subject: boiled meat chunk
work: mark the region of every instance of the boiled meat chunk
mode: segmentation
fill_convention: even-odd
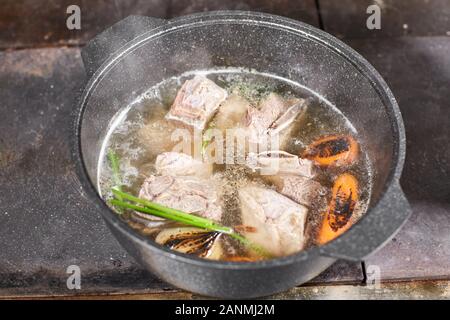
[[[249,129],[249,138],[251,142],[258,142],[262,136],[266,134],[269,127],[286,111],[286,107],[284,99],[275,93],[270,93],[265,99],[260,102],[259,108],[253,107],[249,107],[246,116],[244,125]]]
[[[289,140],[294,132],[298,129],[302,122],[303,116],[306,112],[307,105],[305,99],[295,99],[295,100],[283,115],[278,118],[270,127],[267,132],[270,138],[278,137],[278,144],[280,149],[285,149]]]
[[[249,153],[246,160],[246,163],[248,167],[255,171],[259,171],[261,175],[291,174],[298,175],[311,178],[315,175],[313,163],[311,160],[299,158],[298,156],[282,151],[267,151],[256,154],[257,153]]]
[[[258,108],[254,107],[249,107],[245,119],[244,117],[243,125],[247,130],[249,142],[254,144],[267,143],[267,139],[279,138],[278,146],[282,149],[286,143],[287,139],[295,126],[292,125],[296,119],[305,113],[306,109],[306,103],[304,99],[285,99],[275,93],[271,93],[264,99],[260,103]]]
[[[275,135],[280,133],[284,130],[288,128],[300,113],[304,111],[305,107],[304,100],[300,100],[302,101],[297,101],[292,105],[275,121],[271,124],[268,130],[269,135]]]
[[[213,168],[211,163],[206,163],[200,160],[195,159],[191,156],[183,153],[173,152],[165,152],[158,155],[155,162],[155,167],[158,173],[162,175],[177,176],[196,176],[205,178],[211,176]]]
[[[327,189],[325,188],[318,182],[303,176],[287,175],[277,175],[273,176],[269,176],[265,177],[265,180],[271,182],[275,187],[278,192],[298,203],[308,207],[313,207],[322,208],[326,203],[326,197]]]
[[[245,232],[245,236],[250,240],[266,249],[270,253],[275,256],[281,256],[291,254],[299,251],[303,249],[305,241],[304,231],[306,218],[308,209],[273,190],[255,186],[248,186],[239,190],[239,197],[241,205],[243,225],[250,227],[251,232]]]
[[[203,130],[220,105],[227,98],[227,91],[223,89],[210,80],[203,76],[197,75],[192,79],[186,81],[178,92],[174,102],[172,105],[170,110],[166,116],[166,119],[175,120],[200,130]]]
[[[172,139],[172,134],[177,128],[174,123],[163,118],[166,113],[166,110],[161,108],[161,110],[155,110],[156,117],[148,123],[143,126],[138,130],[137,135],[140,144],[148,151],[150,156],[155,156],[163,152],[168,151],[173,149],[175,145],[179,143],[181,139]],[[185,131],[186,130],[190,131],[186,127]]]
[[[256,154],[251,152],[247,158],[247,166],[253,170],[259,172],[264,180],[274,185],[276,189],[276,191],[300,204],[310,207],[312,206],[322,208],[325,200],[326,189],[318,182],[311,179],[316,175],[315,173],[313,162],[307,159],[303,159],[283,151],[269,151]]]
[[[170,176],[168,175],[158,176],[150,175],[144,182],[140,191],[139,197],[159,204],[167,207],[194,214],[217,221],[220,221],[222,214],[222,210],[219,204],[218,195],[215,186],[208,180],[190,176]]]
[[[235,94],[231,94],[222,104],[219,109],[215,118],[215,127],[223,131],[227,129],[237,127],[247,112],[248,108],[250,108],[250,103],[244,98],[240,96]]]

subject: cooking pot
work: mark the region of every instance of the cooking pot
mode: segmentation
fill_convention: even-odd
[[[139,16],[131,16],[114,25],[89,42],[82,51],[82,57],[89,80],[82,95],[75,122],[73,152],[78,167],[79,177],[85,192],[102,214],[106,223],[120,243],[138,262],[165,281],[183,289],[210,296],[234,298],[245,298],[263,296],[279,292],[303,283],[315,277],[340,258],[359,262],[391,239],[407,219],[411,211],[399,183],[405,155],[405,134],[400,111],[393,95],[382,77],[363,57],[334,37],[309,25],[283,17],[253,12],[221,11],[191,15],[170,20],[164,20]],[[193,70],[214,68],[212,67],[242,67],[286,78],[313,91],[337,107],[351,122],[357,131],[360,142],[366,150],[373,169],[373,185],[369,208],[366,214],[344,234],[326,245],[309,249],[290,256],[265,261],[245,263],[206,260],[182,254],[161,246],[136,232],[104,203],[99,195],[97,174],[101,149],[111,120],[121,108],[128,105],[149,88],[165,79]]]

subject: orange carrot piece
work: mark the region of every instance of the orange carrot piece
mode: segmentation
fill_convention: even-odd
[[[348,173],[344,173],[335,180],[332,190],[332,198],[327,212],[324,218],[319,232],[317,242],[320,244],[324,244],[336,238],[344,232],[353,224],[352,215],[359,197],[358,193],[358,181],[354,176]]]
[[[303,157],[314,161],[317,165],[324,166],[340,166],[352,164],[353,162],[357,160],[359,149],[358,144],[352,136],[346,135],[329,135],[331,136],[322,137],[315,141],[309,146],[307,148],[303,154]]]

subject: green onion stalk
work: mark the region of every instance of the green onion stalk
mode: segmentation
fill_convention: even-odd
[[[111,150],[109,150],[108,157],[113,174],[113,181],[115,185],[111,190],[114,198],[108,202],[117,209],[121,214],[124,209],[134,210],[146,214],[151,215],[170,220],[175,221],[191,226],[207,230],[223,233],[238,241],[246,247],[263,257],[269,258],[270,254],[265,249],[249,240],[240,234],[236,232],[233,228],[219,224],[213,220],[201,217],[178,210],[172,208],[166,207],[151,201],[137,197],[123,191],[121,182],[118,156]]]

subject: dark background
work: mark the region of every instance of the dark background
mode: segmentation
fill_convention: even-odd
[[[118,0],[114,1],[98,0],[85,1],[65,0],[3,0],[0,5],[0,290],[0,296],[123,293],[146,293],[159,294],[163,297],[189,297],[143,270],[124,252],[106,228],[97,211],[93,210],[80,188],[69,152],[69,138],[71,134],[71,113],[86,79],[80,55],[80,48],[91,38],[109,26],[131,14],[169,18],[200,11],[230,9],[262,11],[287,16],[311,24],[335,35],[354,48],[369,60],[388,82],[398,101],[404,118],[407,136],[407,158],[401,183],[413,209],[413,215],[397,236],[385,247],[363,263],[339,262],[305,286],[329,284],[361,284],[365,282],[370,265],[380,266],[382,282],[450,279],[450,0],[251,0],[245,1],[187,0]],[[80,265],[82,272],[82,290],[75,292],[66,289],[66,267],[72,264]],[[381,30],[367,30],[366,25],[366,7],[375,3],[381,6]],[[77,3],[81,9],[81,30],[70,31],[66,27],[66,7]]]

